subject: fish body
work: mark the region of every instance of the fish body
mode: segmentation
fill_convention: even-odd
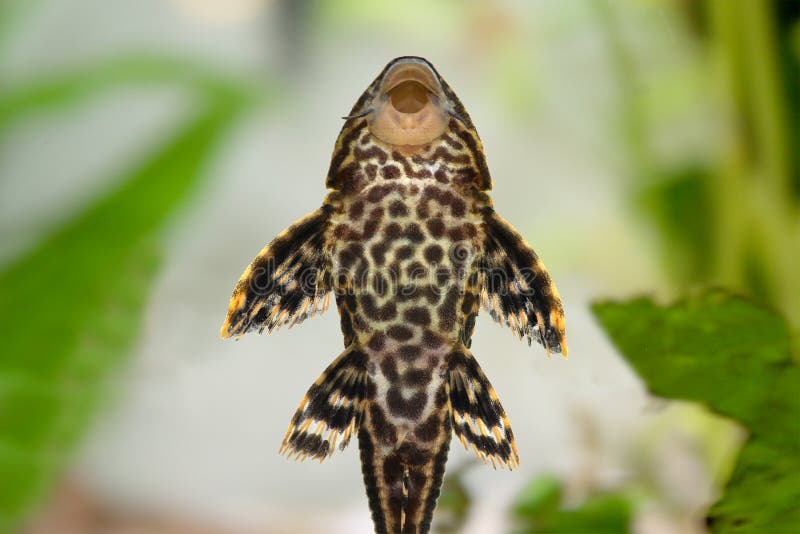
[[[476,317],[481,307],[520,336],[539,341],[549,351],[567,353],[563,312],[558,293],[541,261],[518,233],[495,212],[487,192],[492,186],[480,139],[462,104],[429,62],[418,57],[402,57],[391,61],[354,105],[337,140],[326,182],[330,191],[320,208],[294,224],[267,245],[246,270],[235,287],[222,333],[223,337],[295,324],[326,309],[332,292],[339,311],[345,349],[311,387],[293,417],[280,451],[299,458],[325,459],[338,446],[343,449],[354,434],[358,439],[365,485],[376,532],[427,532],[441,485],[452,432],[482,460],[496,466],[514,468],[519,462],[511,426],[494,390],[469,350]]]

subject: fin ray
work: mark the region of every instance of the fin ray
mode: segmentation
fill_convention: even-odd
[[[347,349],[325,370],[309,389],[295,412],[279,450],[279,454],[296,455],[295,459],[309,457],[322,461],[332,454],[338,440],[340,451],[345,448],[353,434],[357,433],[366,401],[367,380],[366,365],[367,356],[358,349]]]
[[[271,332],[284,325],[293,326],[314,315],[323,313],[328,308],[330,285],[330,259],[324,249],[324,234],[330,208],[325,205],[296,222],[263,248],[241,276],[233,291],[226,318],[221,328],[221,337],[239,336],[251,330]]]
[[[451,409],[451,416],[453,431],[467,450],[471,449],[479,460],[511,469],[518,467],[519,460],[513,433],[503,408],[492,386],[472,355],[466,351],[453,352],[449,374],[448,387]]]
[[[486,241],[480,269],[481,304],[494,320],[507,326],[521,338],[526,337],[529,343],[534,340],[543,345],[547,352],[559,352],[566,356],[568,352],[563,308],[557,289],[545,267],[535,252],[513,228],[494,211],[490,210],[484,215],[486,235]]]

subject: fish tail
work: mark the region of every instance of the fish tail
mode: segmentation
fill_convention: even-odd
[[[440,436],[431,447],[420,447],[412,441],[406,441],[389,452],[380,443],[380,432],[376,432],[379,422],[370,419],[370,411],[365,412],[365,420],[358,434],[363,476],[376,533],[406,533],[423,534],[429,532],[434,508],[439,495],[445,469],[451,435],[449,408],[445,408],[441,413],[442,426]]]
[[[512,431],[506,415],[494,390],[473,356],[463,345],[459,343],[447,357],[447,376],[436,396],[436,410],[424,425],[404,436],[397,436],[396,431],[387,422],[379,406],[367,402],[358,434],[363,476],[375,529],[379,533],[407,533],[424,534],[430,530],[432,517],[442,482],[452,433],[482,461],[495,467],[515,469],[519,461]]]

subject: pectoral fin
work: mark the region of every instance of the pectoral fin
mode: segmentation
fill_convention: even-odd
[[[310,457],[321,461],[332,454],[338,441],[340,450],[344,449],[353,435],[358,431],[366,401],[367,379],[366,366],[367,358],[366,354],[357,349],[350,348],[344,351],[318,378],[305,395],[293,417],[279,451],[280,454],[286,453],[288,457],[295,455],[295,459],[303,459]]]
[[[452,414],[452,423],[453,431],[467,450],[471,448],[477,457],[485,462],[489,461],[493,466],[499,465],[512,469],[519,466],[519,460],[513,433],[503,408],[496,393],[471,353],[465,351],[454,352],[451,357],[448,387]]]
[[[315,314],[324,312],[328,308],[330,285],[330,259],[324,249],[324,236],[329,208],[324,206],[295,223],[279,235],[259,253],[242,275],[236,285],[230,300],[227,316],[221,328],[221,337],[227,338],[235,335],[239,336],[253,329],[270,332],[277,327],[287,324],[291,326]]]
[[[504,324],[520,337],[527,337],[529,344],[532,338],[542,344],[548,352],[559,352],[566,356],[568,351],[566,341],[564,312],[557,289],[544,265],[535,252],[511,226],[492,210],[484,216],[486,237],[481,265],[480,293],[482,306],[488,311],[494,320]]]

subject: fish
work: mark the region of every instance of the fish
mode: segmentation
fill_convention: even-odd
[[[339,313],[344,349],[308,389],[293,417],[278,451],[290,458],[322,461],[357,437],[365,487],[375,533],[428,533],[453,435],[480,460],[497,468],[518,468],[519,457],[512,429],[498,396],[470,350],[477,316],[482,309],[520,338],[540,343],[547,353],[567,354],[565,317],[559,293],[542,261],[517,230],[496,212],[488,193],[493,185],[478,132],[461,101],[429,61],[412,55],[392,59],[354,104],[336,140],[325,182],[328,192],[321,207],[289,226],[261,250],[236,283],[221,331],[223,339],[291,327],[328,309],[332,294]]]

